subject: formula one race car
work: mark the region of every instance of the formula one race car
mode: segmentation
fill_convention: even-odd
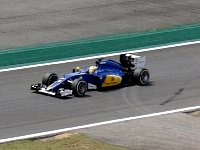
[[[96,65],[85,69],[80,69],[80,66],[73,69],[72,73],[65,74],[59,78],[55,73],[48,73],[44,74],[41,84],[35,84],[31,85],[31,90],[34,90],[35,92],[49,94],[47,95],[52,95],[58,97],[64,97],[72,95],[79,97],[84,96],[88,89],[102,89],[107,87],[120,86],[124,86],[138,84],[143,86],[148,84],[150,76],[149,71],[145,67],[146,56],[139,56],[131,54],[120,54],[120,63],[113,60],[108,60],[100,59],[96,61]]]

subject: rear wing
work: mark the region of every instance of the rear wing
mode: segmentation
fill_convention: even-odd
[[[146,64],[146,56],[143,56],[131,55],[131,58],[135,66],[135,67],[140,68],[145,68]]]
[[[145,68],[146,64],[146,56],[140,56],[132,54],[121,54],[120,57],[120,62],[123,67],[128,68],[132,67],[141,68]]]

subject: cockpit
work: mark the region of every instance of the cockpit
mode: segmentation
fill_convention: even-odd
[[[88,70],[89,74],[93,74],[97,69],[99,67],[95,66],[90,66]]]

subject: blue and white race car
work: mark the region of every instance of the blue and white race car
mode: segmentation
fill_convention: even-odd
[[[85,69],[80,69],[80,67],[76,67],[71,73],[67,73],[60,77],[59,77],[54,73],[48,73],[44,74],[41,84],[35,84],[31,85],[31,89],[38,93],[43,93],[54,96],[59,97],[64,97],[73,95],[79,97],[84,96],[88,89],[102,89],[107,87],[132,85],[136,84],[141,85],[148,85],[150,76],[148,69],[145,68],[145,64],[146,58],[145,56],[139,56],[131,54],[120,54],[120,63],[116,61],[112,60],[108,60],[100,59],[96,61],[96,65]]]

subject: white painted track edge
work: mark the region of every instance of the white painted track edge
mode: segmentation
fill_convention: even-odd
[[[66,128],[55,130],[44,132],[32,134],[21,136],[9,138],[4,139],[0,139],[0,143],[12,142],[13,141],[29,139],[33,139],[43,137],[59,134],[70,131],[81,129],[89,128],[98,126],[111,124],[116,123],[127,121],[129,121],[139,119],[154,117],[164,115],[175,113],[181,112],[185,112],[199,110],[200,108],[200,106],[193,106],[195,107],[190,107],[179,109],[167,111],[156,113],[155,113],[144,115],[132,117],[124,118],[113,120],[102,122],[90,124],[86,125],[78,126],[67,128]]]
[[[150,114],[139,116],[125,118],[96,123],[85,125],[67,128],[50,131],[32,134],[21,136],[3,139],[0,139],[0,143],[10,142],[12,141],[21,140],[30,139],[48,136],[57,134],[69,131],[80,129],[88,128],[97,126],[104,125],[121,122],[126,121],[134,120],[139,119],[152,117],[169,114],[175,113],[179,112],[192,111],[200,109],[200,106],[193,106],[195,107],[190,107],[179,109],[168,111]],[[31,68],[44,66],[60,64],[71,62],[73,62],[85,60],[94,59],[102,57],[106,57],[119,55],[125,53],[136,53],[148,51],[158,50],[176,47],[191,45],[196,44],[200,44],[200,41],[191,41],[193,42],[188,42],[175,44],[162,46],[144,49],[138,50],[127,50],[126,52],[122,52],[109,54],[95,56],[80,58],[70,60],[53,62],[49,63],[40,64],[25,66],[13,68],[4,69],[0,70],[0,72],[4,72],[18,70]]]
[[[3,72],[5,72],[19,70],[31,68],[46,66],[53,65],[62,64],[72,62],[87,60],[100,58],[103,57],[109,57],[119,55],[125,53],[137,53],[149,51],[160,50],[170,48],[184,46],[198,44],[200,44],[200,40],[196,40],[198,41],[193,41],[181,43],[174,44],[161,46],[157,47],[148,48],[144,49],[137,50],[129,49],[125,51],[121,52],[112,53],[110,54],[106,54],[98,55],[98,54],[94,56],[85,57],[73,59],[61,61],[57,61],[53,62],[45,63],[31,65],[16,67],[12,68],[2,69],[1,68],[0,73]]]

